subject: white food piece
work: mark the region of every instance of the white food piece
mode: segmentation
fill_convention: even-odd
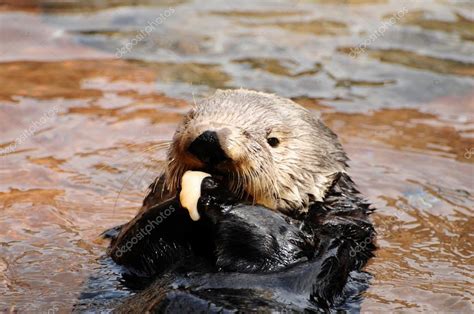
[[[183,176],[181,180],[181,186],[182,188],[179,196],[180,200],[182,206],[188,210],[190,216],[193,221],[198,221],[200,218],[197,207],[198,200],[201,194],[201,184],[204,178],[211,176],[210,174],[204,172],[198,171],[186,171]]]

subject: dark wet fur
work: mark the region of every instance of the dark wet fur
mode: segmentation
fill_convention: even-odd
[[[205,311],[216,312],[253,311],[311,311],[344,309],[349,310],[358,310],[361,294],[367,287],[370,276],[361,269],[373,255],[375,231],[368,217],[370,211],[369,206],[361,197],[349,176],[340,174],[334,178],[334,182],[323,202],[314,204],[307,213],[298,217],[289,217],[260,206],[236,203],[231,196],[215,182],[208,179],[199,203],[201,218],[198,222],[192,222],[186,210],[180,207],[178,201],[172,199],[161,205],[148,208],[123,227],[118,237],[114,238],[109,249],[110,256],[119,264],[125,266],[129,282],[147,282],[151,278],[155,278],[151,284],[133,296],[126,299],[115,309],[120,312],[134,312],[138,309],[159,312]],[[117,254],[119,248],[131,239],[162,211],[171,206],[175,211],[151,231],[149,236],[144,237],[124,253]],[[150,204],[159,195],[152,192],[144,202]]]

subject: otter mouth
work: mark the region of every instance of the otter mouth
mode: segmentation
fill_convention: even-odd
[[[205,166],[201,167],[192,167],[194,168],[189,170],[196,171],[200,171],[205,172],[217,177],[218,176],[224,176],[224,172],[221,170],[217,169],[215,165],[206,164]]]
[[[216,131],[206,130],[196,137],[187,147],[186,152],[197,164],[203,165],[199,167],[194,166],[189,170],[206,172],[217,178],[224,178],[226,173],[232,168],[232,160],[225,151],[221,144],[222,139]]]
[[[209,174],[211,177],[219,182],[221,186],[225,188],[230,192],[237,198],[243,201],[248,201],[253,202],[254,196],[247,192],[244,185],[239,184],[239,176],[237,172],[232,169],[226,161],[224,168],[224,164],[220,164],[216,166],[205,165],[204,167],[196,167],[188,168],[187,172],[188,171],[201,172]]]
[[[230,160],[229,157],[223,149],[218,134],[214,131],[207,130],[198,136],[191,142],[187,148],[187,152],[204,164],[207,167],[213,167],[222,163],[228,162]]]
[[[183,208],[187,209],[190,217],[194,221],[198,221],[200,218],[200,214],[198,210],[198,203],[203,193],[209,197],[208,193],[212,190],[216,194],[211,197],[213,199],[231,200],[232,202],[236,200],[235,196],[224,184],[223,177],[222,175],[218,176],[212,175],[208,172],[192,170],[188,170],[181,176],[181,189],[178,195],[180,203]],[[211,180],[204,183],[206,178]],[[205,203],[209,202],[207,199]]]
[[[245,179],[245,175],[239,171],[238,166],[232,158],[228,155],[226,147],[222,146],[222,142],[224,142],[224,132],[220,130],[215,131],[207,129],[192,139],[178,155],[185,156],[178,161],[175,167],[181,170],[175,172],[178,176],[184,173],[184,171],[195,171],[207,173],[220,182],[221,186],[227,188],[227,190],[235,195],[237,199],[246,200],[250,200],[254,198],[247,192],[246,181],[248,184],[248,179]],[[175,178],[174,182],[178,183],[180,178]]]
[[[221,182],[225,187],[230,188],[230,181],[229,174],[217,169],[214,167],[205,166],[207,167],[193,168],[188,170],[193,171],[194,171],[207,173],[217,180]]]

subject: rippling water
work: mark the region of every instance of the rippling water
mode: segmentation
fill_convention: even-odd
[[[376,312],[399,310],[453,312],[472,312],[473,293],[474,123],[474,6],[472,1],[392,1],[386,0],[246,1],[237,3],[213,1],[111,1],[108,6],[102,1],[8,1],[0,3],[0,206],[0,311],[70,311],[90,275],[97,274],[107,244],[97,236],[105,229],[131,219],[145,195],[147,186],[160,171],[165,154],[164,147],[193,98],[205,96],[217,88],[249,88],[278,93],[320,113],[327,124],[338,133],[351,158],[351,174],[369,200],[379,209],[372,217],[379,232],[377,256],[367,268],[375,277],[363,303],[363,311]],[[98,290],[108,288],[112,297],[127,294],[113,271],[100,274]]]

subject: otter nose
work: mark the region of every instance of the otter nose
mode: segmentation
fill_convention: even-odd
[[[227,159],[227,157],[220,144],[219,140],[218,135],[215,131],[211,131],[207,130],[201,134],[192,142],[188,148],[188,151],[196,157],[206,165],[212,167]]]

